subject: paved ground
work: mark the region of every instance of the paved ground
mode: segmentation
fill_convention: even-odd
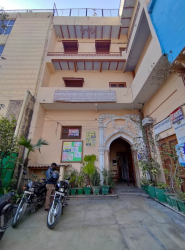
[[[172,250],[185,249],[185,218],[169,209],[163,206],[149,198],[130,194],[115,200],[93,201],[69,201],[69,206],[65,210],[59,222],[54,230],[49,230],[46,225],[46,221],[47,213],[42,209],[36,213],[28,214],[23,219],[16,229],[10,227],[5,234],[0,244],[0,250],[60,250],[112,250],[117,249],[121,250],[125,249],[134,250]]]

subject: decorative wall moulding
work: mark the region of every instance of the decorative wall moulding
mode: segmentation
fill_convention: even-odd
[[[54,98],[53,101],[56,102],[71,102],[84,103],[105,102],[109,103],[116,102],[116,92],[113,90],[56,90],[54,94]]]

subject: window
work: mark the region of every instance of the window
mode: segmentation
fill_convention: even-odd
[[[81,133],[82,127],[80,126],[62,126],[62,132],[61,139],[81,139]]]
[[[114,88],[125,88],[126,86],[126,82],[109,82],[109,87]]]
[[[109,53],[110,50],[111,40],[97,40],[95,41],[96,53]]]
[[[65,54],[66,53],[78,53],[78,41],[76,40],[63,40],[62,42],[63,44]]]
[[[4,49],[5,45],[0,45],[0,58],[1,56],[1,55]]]
[[[83,87],[84,79],[85,78],[71,78],[63,77],[63,80],[65,84],[65,87]]]
[[[15,22],[15,20],[3,20],[5,21],[0,21],[0,34],[6,34],[4,35],[9,34],[10,34],[11,31]]]

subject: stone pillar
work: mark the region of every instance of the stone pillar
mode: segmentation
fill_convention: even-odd
[[[98,148],[99,154],[99,162],[100,174],[101,184],[103,184],[103,179],[102,172],[105,166],[103,165],[105,164],[104,159],[104,150],[105,152],[104,145],[104,131],[103,120],[99,120],[99,150]]]

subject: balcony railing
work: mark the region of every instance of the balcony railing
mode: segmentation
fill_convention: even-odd
[[[98,17],[115,17],[119,16],[119,9],[103,9],[87,8],[83,8],[65,9],[60,9],[55,8],[51,9],[25,9],[9,10],[5,10],[3,11],[8,13],[15,12],[53,12],[53,16],[72,16],[77,17],[75,16],[86,17],[91,17],[89,16]]]
[[[48,51],[47,56],[62,56],[66,57],[71,56],[91,56],[95,57],[104,56],[111,57],[109,56],[115,57],[113,56],[122,57],[122,54],[121,54],[117,52],[103,53],[89,52],[85,52],[71,53],[73,52],[69,53],[67,52],[68,53],[64,52],[49,52]]]

